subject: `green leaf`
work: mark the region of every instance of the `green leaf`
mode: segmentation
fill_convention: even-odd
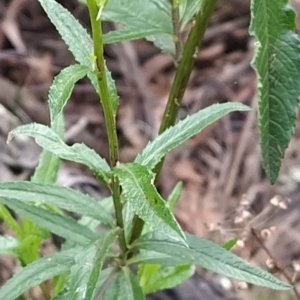
[[[75,67],[79,73],[78,76],[72,75],[73,76],[72,80],[79,79],[80,75],[85,76],[84,71],[84,65],[91,71],[87,74],[98,93],[99,89],[96,76],[93,72],[93,61],[92,57],[93,51],[93,43],[91,38],[84,27],[79,23],[73,15],[60,4],[53,0],[38,0],[42,6],[52,23],[54,25],[74,56],[77,62],[81,63],[82,71],[79,66]],[[113,80],[109,71],[107,71],[106,74],[108,85],[114,109],[115,115],[118,105],[118,98],[114,81]],[[66,90],[63,90],[64,93],[72,90],[73,86],[68,82]],[[66,73],[70,72],[68,67]],[[64,76],[68,74],[64,74]]]
[[[237,111],[249,111],[250,107],[237,103],[225,103],[223,104],[214,104],[192,115],[187,117],[174,126],[166,130],[146,146],[143,150],[137,157],[134,162],[146,166],[152,170],[166,154],[181,144],[201,131],[209,125],[216,121],[230,112]]]
[[[21,201],[10,198],[8,199],[4,198],[0,198],[0,202],[6,205],[18,213],[19,215],[28,219],[35,223],[38,226],[47,229],[52,232],[64,238],[74,242],[80,245],[84,245],[88,244],[93,240],[98,236],[87,228],[77,223],[74,219],[64,216],[56,214],[48,210],[21,202]]]
[[[42,239],[39,236],[35,235],[28,235],[21,241],[19,246],[16,252],[21,263],[23,267],[37,260],[40,256],[39,252]]]
[[[166,266],[175,266],[182,265],[182,259],[174,256],[159,252],[149,250],[145,251],[142,250],[127,261],[128,265],[150,264],[156,264]]]
[[[87,75],[90,70],[87,66],[76,64],[67,67],[60,72],[55,78],[50,88],[48,100],[49,104],[50,112],[51,123],[55,122],[57,117],[61,114],[66,104],[70,97],[75,85],[75,83]]]
[[[230,250],[235,246],[238,240],[237,238],[234,238],[230,240],[221,246],[223,247],[223,248],[229,251]]]
[[[175,186],[170,194],[167,199],[167,204],[170,210],[173,211],[175,206],[177,203],[180,197],[182,190],[183,185],[182,182],[178,182]]]
[[[101,221],[105,224],[113,225],[113,219],[112,217],[99,202],[89,196],[72,189],[55,185],[45,184],[41,184],[30,182],[7,182],[5,183],[0,183],[0,197],[12,198],[24,202],[36,202],[49,205],[54,205],[60,208],[76,213],[89,216]]]
[[[154,174],[145,167],[133,163],[129,163],[118,166],[114,170],[115,174],[118,176],[124,197],[130,204],[137,215],[149,225],[152,229],[156,229],[184,243],[184,235],[179,225],[163,199],[161,197],[157,191],[153,183],[154,179]]]
[[[61,161],[60,158],[48,151],[44,150],[43,151],[40,160],[39,164],[35,170],[35,172],[31,179],[32,182],[45,183],[55,183],[57,179],[58,170],[60,166]]]
[[[15,251],[18,247],[19,245],[19,241],[15,238],[11,236],[6,236],[0,235],[0,253],[1,255],[6,254],[15,255]]]
[[[161,34],[157,34],[149,36],[146,37],[147,40],[154,43],[155,46],[161,49],[163,53],[170,54],[168,55],[174,56],[176,51],[175,48],[174,37],[169,34],[163,33],[159,33]]]
[[[187,2],[186,0],[186,5],[184,8],[184,9],[180,7],[181,26],[181,28],[184,28],[189,21],[197,14],[201,6],[201,4],[202,0],[188,0]]]
[[[107,288],[104,293],[101,297],[101,300],[110,300],[114,299],[123,300],[145,300],[141,287],[139,285],[138,278],[131,272],[129,268],[124,267],[117,273],[110,284]]]
[[[118,23],[120,23],[124,26],[120,29],[112,31],[104,35],[104,43],[114,43],[126,40],[131,40],[138,39],[157,34],[164,33],[173,34],[173,31],[171,17],[171,6],[169,1],[151,0],[146,1],[140,0],[126,0],[122,1],[116,0],[109,0],[102,13],[101,18],[104,21],[108,21]]]
[[[47,15],[67,45],[77,61],[82,65],[86,66],[92,69],[92,61],[90,57],[93,52],[93,44],[91,39],[87,32],[71,13],[55,0],[38,0],[45,11]]]
[[[288,4],[288,0],[269,1],[267,0],[252,0],[251,5],[251,13],[252,17],[250,29],[250,33],[256,37],[256,53],[252,64],[256,71],[258,79],[258,88],[259,96],[258,105],[260,141],[263,165],[267,175],[272,184],[276,181],[284,153],[289,144],[291,138],[294,133],[299,102],[300,88],[299,82],[300,78],[300,43],[296,32],[295,14]]]
[[[30,124],[24,125],[18,127],[10,132],[9,136],[8,141],[16,134],[22,134],[30,136],[35,138],[36,143],[48,151],[58,156],[62,159],[68,160],[83,164],[89,167],[93,171],[97,178],[107,184],[110,178],[109,174],[110,168],[106,161],[102,158],[93,150],[83,144],[75,144],[71,146],[66,145],[61,139],[53,130],[46,126],[39,124],[34,123]]]
[[[57,176],[61,161],[59,157],[44,149],[41,155],[40,161],[32,177],[31,176],[31,181],[37,183],[55,183],[57,179]],[[62,114],[61,114],[52,125],[52,130],[62,138],[63,138],[64,132],[64,119]]]
[[[123,206],[122,215],[123,213],[124,230],[126,242],[129,243],[132,235],[133,223],[133,219],[135,215],[135,212],[133,208],[130,204],[130,202],[126,201]]]
[[[68,299],[77,300],[92,300],[95,292],[96,285],[98,281],[100,275],[102,264],[108,249],[115,240],[120,230],[118,229],[113,229],[103,234],[97,241],[90,245],[82,252],[75,256],[75,265],[71,268],[70,283],[70,290],[68,294]]]
[[[38,285],[46,280],[66,271],[70,269],[74,263],[74,257],[79,251],[83,251],[82,247],[77,249],[73,249],[54,254],[54,255],[47,256],[38,260],[24,268],[10,279],[0,290],[0,299],[10,300],[14,300],[22,294],[29,289]]]
[[[152,232],[143,236],[132,245],[140,249],[156,251],[170,255],[181,260],[181,264],[189,263],[201,266],[207,269],[228,277],[231,277],[239,280],[266,287],[278,290],[290,290],[291,286],[281,281],[264,270],[254,267],[220,246],[209,241],[192,235],[186,234],[187,241],[190,249],[183,246],[163,235],[157,232]]]
[[[139,273],[140,283],[145,294],[153,293],[161,290],[168,289],[172,288],[182,283],[192,276],[195,271],[195,267],[188,264],[186,265],[182,265],[180,266],[163,268],[159,265],[144,265],[140,266]]]
[[[6,226],[7,226],[14,231],[14,232],[19,238],[22,234],[22,230],[20,226],[7,209],[4,205],[0,204],[0,220],[2,220]]]
[[[46,230],[42,228],[40,228],[35,224],[29,220],[23,218],[22,221],[22,233],[20,237],[20,240],[22,240],[26,238],[26,237],[30,235],[34,235],[40,238],[42,239],[40,240],[45,240],[49,238],[50,237],[50,233]]]
[[[70,271],[67,271],[58,275],[53,278],[52,282],[53,288],[52,286],[53,294],[56,295],[60,295],[64,294],[65,287],[67,286],[68,278],[69,280]]]

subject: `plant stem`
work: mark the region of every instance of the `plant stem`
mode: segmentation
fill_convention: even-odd
[[[110,95],[107,82],[105,61],[104,57],[103,38],[101,20],[97,20],[98,8],[95,0],[87,0],[87,4],[89,12],[94,45],[95,67],[95,72],[97,76],[100,92],[99,92],[104,114],[109,145],[110,161],[110,166],[114,167],[117,163],[119,159],[118,140],[116,126],[115,112],[114,111]],[[124,225],[122,213],[122,209],[123,209],[120,197],[120,188],[118,178],[112,177],[111,187],[114,205],[116,216],[117,226],[121,228],[122,230],[119,236],[119,243],[122,253],[125,254],[127,250],[126,242],[124,232]]]
[[[180,22],[179,7],[178,0],[173,0],[172,3],[172,20],[173,30],[175,37],[175,63],[177,67],[182,55],[182,43],[180,37]]]
[[[174,125],[176,120],[181,103],[193,68],[198,48],[202,43],[204,35],[210,19],[215,7],[217,0],[202,0],[199,11],[196,16],[193,22],[193,26],[190,32],[184,47],[181,59],[180,60],[171,89],[166,107],[164,113],[161,125],[159,131],[159,135],[169,127]],[[133,227],[132,236],[130,242],[131,243],[141,235],[144,223],[141,219],[135,216],[133,223]],[[163,163],[164,159],[155,167],[156,178],[155,183],[157,184]]]
[[[214,9],[217,2],[217,0],[202,0],[200,8],[193,22],[193,26],[190,32],[187,40],[184,47],[181,60],[180,60],[175,76],[171,89],[166,107],[164,113],[161,125],[159,131],[159,135],[167,129],[175,124],[179,109],[193,68],[198,48],[202,43],[205,32]],[[155,172],[158,179],[163,163],[163,159],[155,168]]]
[[[254,237],[261,247],[266,253],[270,259],[271,259],[274,264],[275,269],[284,277],[293,288],[294,293],[297,299],[300,300],[300,294],[297,289],[295,285],[295,282],[293,282],[292,278],[287,272],[281,265],[268,248],[267,248],[257,232],[256,231],[255,229],[251,228],[251,233],[253,237]]]

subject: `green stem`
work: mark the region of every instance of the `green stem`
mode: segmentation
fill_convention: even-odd
[[[217,0],[202,0],[199,11],[196,16],[193,22],[193,26],[190,32],[187,40],[184,46],[182,57],[179,63],[171,89],[166,107],[164,113],[161,125],[159,130],[159,134],[163,133],[166,129],[175,124],[179,109],[193,68],[198,48],[202,43],[204,35],[210,19],[215,7]],[[134,220],[132,235],[130,243],[137,239],[141,234],[144,223],[140,218],[136,217]],[[155,182],[157,184],[164,160],[163,158],[155,169],[156,178]]]
[[[95,0],[87,0],[87,4],[89,12],[92,30],[92,34],[94,45],[95,67],[95,72],[97,76],[100,92],[99,92],[104,114],[109,144],[110,162],[110,166],[114,167],[117,163],[119,159],[118,141],[115,115],[109,91],[108,87],[104,55],[103,38],[101,21],[97,20],[98,8]],[[123,209],[120,197],[120,188],[118,178],[112,177],[111,187],[114,205],[116,216],[117,226],[124,229],[124,225],[122,213],[122,209]],[[122,253],[125,254],[127,250],[126,242],[124,232],[124,230],[122,230],[119,236],[119,243]]]
[[[177,67],[182,55],[182,45],[180,35],[180,22],[179,7],[178,2],[177,0],[173,0],[172,3],[172,20],[173,30],[175,37],[175,63]]]
[[[159,131],[159,135],[167,129],[175,124],[179,109],[193,68],[197,52],[199,47],[202,43],[205,32],[214,9],[217,2],[217,0],[202,0],[200,8],[193,22],[193,26],[190,32],[186,43],[183,50],[182,58],[179,63],[171,89],[166,107],[164,113],[161,125]],[[163,163],[163,159],[156,168],[156,173],[158,177]]]

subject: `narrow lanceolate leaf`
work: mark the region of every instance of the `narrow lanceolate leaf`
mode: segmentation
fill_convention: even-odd
[[[173,34],[173,31],[171,17],[171,7],[169,1],[151,0],[146,1],[142,0],[134,0],[136,1],[128,0],[123,1],[115,0],[109,0],[102,13],[101,18],[103,20],[123,24],[122,28],[108,33],[104,37],[104,43],[114,43],[126,40],[133,40],[142,38],[156,34],[163,33]]]
[[[45,11],[51,22],[56,28],[62,38],[68,46],[77,61],[81,64],[90,68],[92,68],[92,61],[89,56],[93,53],[92,41],[87,32],[73,15],[60,4],[54,0],[38,0]]]
[[[0,238],[0,254],[13,254],[15,255],[14,251],[18,248],[19,244],[19,241],[15,238],[11,236],[5,236],[1,235]]]
[[[33,124],[23,125],[18,127],[11,132],[8,139],[9,141],[13,135],[20,134],[24,134],[34,138],[36,143],[48,151],[56,155],[62,159],[68,160],[83,164],[89,167],[93,171],[97,178],[107,184],[110,177],[109,174],[110,168],[106,161],[102,158],[93,150],[83,144],[75,144],[71,146],[66,145],[62,140],[53,130],[46,126],[41,124],[31,123]]]
[[[140,283],[145,294],[153,293],[161,290],[168,289],[172,288],[182,283],[188,279],[193,275],[195,271],[195,267],[189,264],[173,267],[166,267],[164,268],[159,265],[147,265],[149,264],[140,266],[139,273]]]
[[[48,99],[50,111],[51,124],[53,124],[58,116],[61,114],[66,104],[69,99],[74,88],[76,82],[85,77],[90,70],[87,66],[76,64],[67,67],[60,72],[55,78],[50,88],[49,93]]]
[[[8,182],[4,183],[0,183],[0,197],[10,198],[25,202],[39,203],[49,205],[53,205],[62,209],[68,210],[68,211],[92,217],[97,220],[101,221],[105,224],[109,225],[113,225],[113,219],[109,212],[97,201],[89,196],[72,189],[55,185],[45,184],[41,184],[30,182]]]
[[[182,259],[174,256],[159,252],[149,250],[145,251],[142,250],[137,254],[128,260],[128,264],[130,265],[149,264],[157,264],[165,266],[178,266],[183,264]]]
[[[14,231],[15,234],[19,237],[23,236],[22,235],[22,230],[20,226],[16,220],[14,218],[9,211],[4,205],[0,204],[0,220],[4,222],[4,224]]]
[[[150,232],[142,237],[134,243],[134,246],[140,249],[150,250],[167,254],[181,260],[181,264],[188,263],[198,265],[225,276],[248,282],[254,284],[278,290],[290,290],[292,286],[286,284],[264,270],[254,267],[249,264],[225,249],[209,241],[192,235],[186,234],[187,241],[189,248],[183,246],[169,239],[158,232]]]
[[[300,42],[298,37],[295,32],[295,14],[289,6],[287,0],[270,1],[266,0],[252,0],[251,9],[252,20],[251,21],[250,32],[257,40],[255,44],[256,52],[253,63],[258,78],[259,106],[258,104],[259,120],[260,142],[262,154],[263,165],[267,175],[273,184],[277,179],[284,153],[294,132],[296,121],[299,102],[300,88],[299,82],[300,78]]]
[[[37,183],[44,183],[53,184],[56,182],[59,169],[61,163],[61,159],[57,156],[46,150],[43,150],[39,163],[32,177],[31,176],[31,181]],[[63,139],[64,133],[64,118],[62,114],[51,124],[51,129]]]
[[[15,300],[26,291],[31,288],[36,286],[45,281],[57,275],[69,270],[74,264],[74,256],[80,251],[84,251],[80,248],[65,251],[48,256],[42,258],[24,268],[18,273],[11,278],[0,290],[0,299],[11,300]]]
[[[145,300],[142,290],[139,284],[138,279],[131,271],[128,267],[124,267],[113,277],[111,282],[101,297],[101,300],[110,300],[114,299],[123,300]]]
[[[149,225],[152,229],[156,229],[180,241],[184,242],[185,238],[183,233],[179,225],[163,199],[161,197],[157,191],[153,183],[154,178],[154,174],[145,167],[132,163],[121,165],[114,170],[119,179],[125,199],[129,202],[136,214]]]
[[[71,269],[70,280],[69,284],[70,288],[67,299],[78,300],[92,300],[95,292],[96,285],[98,281],[100,274],[104,258],[108,249],[118,236],[119,229],[113,229],[100,236],[98,240],[89,246],[82,252],[75,256],[75,264]]]
[[[180,198],[180,197],[182,190],[183,184],[182,182],[178,182],[173,189],[167,199],[167,204],[170,210],[173,211],[175,206]]]
[[[142,152],[137,157],[135,160],[136,163],[146,166],[152,169],[155,167],[166,154],[187,140],[203,130],[206,127],[232,111],[247,111],[251,109],[249,107],[238,103],[225,103],[223,104],[214,104],[188,117],[181,121],[173,127],[169,128],[147,145]]]
[[[91,241],[96,239],[97,235],[87,228],[79,224],[72,218],[56,214],[48,210],[21,202],[21,201],[10,198],[6,198],[0,197],[0,202],[6,205],[17,213],[21,216],[31,221],[41,228],[47,229],[51,232],[60,236],[66,239],[74,242],[80,245],[88,245]]]
[[[235,246],[238,240],[237,238],[234,238],[230,240],[222,245],[223,248],[229,251],[230,250]]]

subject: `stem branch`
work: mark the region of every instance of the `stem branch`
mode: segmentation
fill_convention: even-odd
[[[297,299],[300,300],[300,294],[297,289],[294,282],[289,274],[281,265],[271,252],[266,246],[258,234],[255,229],[251,228],[251,231],[252,235],[266,253],[270,259],[271,259],[274,264],[275,269],[284,277],[293,288],[294,293]]]
[[[217,2],[217,0],[202,0],[199,11],[196,16],[193,22],[193,26],[190,32],[184,47],[181,59],[180,60],[171,89],[166,107],[164,113],[161,125],[159,130],[159,134],[163,133],[166,129],[175,124],[179,109],[193,68],[198,48],[202,43],[205,32],[214,9]],[[130,244],[141,235],[144,223],[141,219],[135,216],[133,223],[133,229]],[[155,183],[157,184],[163,163],[164,159],[162,159],[160,163],[156,166],[154,171],[156,175]],[[173,27],[175,18],[173,14]]]

